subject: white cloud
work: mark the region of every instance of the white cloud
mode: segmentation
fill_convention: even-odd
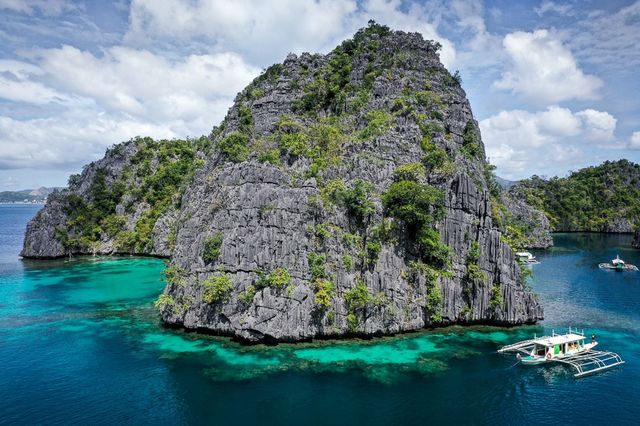
[[[16,61],[0,61],[0,97],[11,101],[37,105],[56,103],[63,106],[62,110],[45,118],[19,119],[0,115],[0,168],[39,167],[66,167],[70,164],[84,163],[102,156],[106,146],[141,135],[163,138],[197,136],[208,133],[224,116],[235,95],[259,73],[259,69],[250,66],[235,53],[222,53],[207,55],[190,55],[173,61],[147,51],[121,47],[106,49],[100,57],[70,46],[64,46],[58,49],[41,50],[31,56],[35,64]]]
[[[64,0],[0,0],[0,10],[9,10],[30,15],[38,11],[45,15],[52,16],[59,15],[65,11],[74,10],[79,7],[70,1]]]
[[[45,119],[16,120],[9,117],[0,116],[0,169],[57,167],[78,166],[102,156],[106,147],[138,135],[147,135],[158,138],[169,138],[177,136],[170,125],[157,125],[110,116],[106,114],[89,111],[75,110],[64,115]]]
[[[593,99],[598,97],[598,91],[602,84],[601,80],[596,77],[584,74],[577,64],[571,52],[561,41],[557,35],[547,30],[537,30],[533,32],[516,32],[508,34],[504,37],[503,44],[505,49],[511,60],[511,68],[502,75],[502,79],[494,83],[497,88],[509,90],[513,93],[522,95],[526,98],[537,102],[554,103],[572,99]]]
[[[636,1],[631,4],[622,8],[614,13],[606,13],[602,11],[591,12],[588,17],[578,22],[569,29],[571,35],[567,39],[576,55],[583,61],[610,69],[621,69],[625,71],[633,70],[640,65],[640,51],[637,47],[640,43],[640,34],[638,30],[640,19],[640,1]]]
[[[24,102],[39,105],[44,105],[50,103],[67,103],[71,100],[70,97],[46,86],[38,82],[31,80],[35,77],[41,76],[44,72],[38,67],[24,62],[9,60],[0,60],[0,98],[11,101],[20,102]]]
[[[600,142],[606,142],[615,140],[614,132],[617,124],[617,119],[607,112],[597,111],[592,109],[588,109],[575,114],[583,120],[585,128],[585,136],[590,140]]]
[[[454,0],[448,6],[449,20],[454,22],[460,34],[460,42],[456,49],[456,65],[467,70],[476,69],[486,70],[487,67],[494,65],[502,61],[503,51],[500,37],[490,33],[487,29],[484,17],[484,6],[481,0]]]
[[[542,17],[545,13],[551,12],[556,13],[560,15],[565,15],[572,11],[573,6],[571,4],[563,3],[562,4],[547,0],[544,0],[538,7],[534,8],[534,10],[538,16]]]
[[[488,157],[492,163],[496,165],[501,176],[509,178],[522,178],[532,173],[556,173],[558,169],[566,170],[574,166],[575,162],[585,157],[585,153],[593,149],[593,145],[609,143],[615,139],[613,135],[617,121],[610,113],[589,109],[577,112],[556,106],[552,106],[543,111],[531,112],[520,110],[503,111],[479,122]]]
[[[634,131],[629,140],[629,148],[632,149],[636,150],[640,150],[640,131]]]
[[[218,48],[244,52],[255,58],[267,59],[273,62],[273,57],[283,57],[286,53],[312,47],[319,48],[327,41],[341,35],[349,14],[357,9],[356,1],[325,0],[311,1],[288,0],[276,2],[267,2],[255,0],[220,0],[211,2],[174,0],[159,2],[151,0],[135,0],[131,3],[130,14],[130,28],[125,40],[142,45],[157,39],[169,39],[186,40],[203,37],[217,44]]]
[[[441,58],[445,65],[452,65],[455,59],[455,48],[449,40],[439,35],[435,26],[430,23],[429,8],[415,3],[405,5],[399,0],[366,0],[359,2],[352,0],[283,0],[276,2],[267,2],[259,0],[221,0],[206,2],[201,1],[171,0],[160,2],[149,0],[133,0],[130,10],[130,28],[125,37],[125,42],[139,46],[151,46],[159,40],[174,42],[197,40],[219,51],[231,50],[245,55],[250,62],[264,64],[282,61],[288,52],[300,53],[304,51],[327,51],[372,19],[396,29],[421,32],[425,38],[438,40],[442,45]]]
[[[38,64],[47,75],[47,80],[56,87],[79,96],[90,98],[107,111],[122,112],[152,121],[174,120],[179,119],[191,121],[206,117],[209,122],[207,129],[223,117],[234,96],[259,73],[258,69],[249,65],[235,53],[222,53],[210,55],[191,55],[173,61],[147,51],[121,47],[115,47],[104,51],[100,58],[90,53],[70,46],[64,46],[59,49],[41,50],[37,56]],[[197,126],[190,129],[190,134],[201,134],[207,130]]]

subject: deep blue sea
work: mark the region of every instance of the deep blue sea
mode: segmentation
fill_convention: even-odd
[[[554,249],[534,253],[542,262],[533,266],[532,286],[539,295],[547,317],[540,325],[507,329],[486,327],[440,329],[369,341],[326,342],[302,345],[242,346],[224,339],[162,328],[151,303],[163,289],[161,260],[135,258],[22,261],[18,256],[26,223],[40,206],[26,205],[0,205],[0,424],[210,424],[229,425],[258,424],[297,425],[348,424],[361,425],[554,424],[640,424],[640,273],[599,271],[597,264],[619,255],[630,263],[640,264],[640,252],[629,248],[630,235],[556,234]],[[515,363],[515,357],[496,354],[501,345],[553,330],[562,331],[570,325],[597,334],[600,348],[616,351],[628,362],[619,368],[577,380],[562,365],[527,367]]]

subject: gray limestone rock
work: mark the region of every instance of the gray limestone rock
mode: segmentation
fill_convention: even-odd
[[[152,249],[145,254],[170,256],[172,276],[166,287],[160,316],[167,324],[232,336],[248,341],[297,341],[330,336],[381,335],[456,323],[525,324],[542,319],[542,309],[535,295],[524,286],[520,268],[510,247],[501,240],[501,229],[494,223],[485,175],[484,147],[464,91],[438,60],[437,46],[414,33],[359,31],[354,45],[347,43],[329,55],[289,55],[283,65],[271,67],[238,96],[221,126],[212,133],[213,148],[203,153],[204,163],[189,181],[182,198],[155,221]],[[450,248],[447,270],[430,279],[430,269],[418,261],[427,254],[418,250],[412,230],[386,213],[381,197],[394,181],[394,173],[399,166],[422,162],[428,170],[419,180],[444,192],[444,216],[434,224],[441,241]],[[28,227],[23,255],[29,257],[54,257],[64,254],[53,236],[56,224],[66,222],[64,208],[54,197]],[[371,212],[361,224],[344,205],[327,200],[327,188],[331,181],[352,189],[362,180],[370,186]],[[285,118],[320,140],[312,153],[297,154],[278,146]],[[239,131],[249,136],[251,151],[246,161],[228,162],[220,147],[227,136]],[[342,76],[344,100],[316,87],[327,68]],[[113,165],[108,154],[99,164],[115,176],[131,163],[129,153]],[[120,205],[116,208],[127,216],[127,229],[132,229],[148,206],[140,204],[128,213]],[[70,190],[86,197],[95,166],[90,165],[82,174],[80,185]],[[433,166],[424,151],[438,148],[447,158],[447,167]],[[474,246],[478,252],[477,264],[481,278],[469,278],[469,261]],[[268,283],[269,273],[285,270],[289,278],[283,286]],[[354,308],[349,296],[364,285],[368,297]],[[223,237],[217,253],[210,259],[207,246],[214,236]],[[476,153],[469,154],[469,129],[477,135]],[[327,303],[319,304],[321,283],[328,282]],[[262,154],[276,150],[280,158],[269,163]],[[372,128],[373,116],[383,110],[380,128]],[[322,257],[322,279],[311,259]],[[98,251],[113,252],[113,244],[107,239]],[[543,220],[520,205],[523,216]],[[212,283],[222,286],[213,299]],[[321,145],[334,136],[340,143]],[[305,105],[315,102],[313,110],[305,111]],[[349,66],[342,62],[347,51]],[[327,106],[315,107],[325,99]]]
[[[527,240],[526,245],[522,248],[531,248],[540,249],[553,247],[552,228],[548,218],[544,213],[534,208],[524,200],[515,196],[509,192],[503,191],[501,197],[503,203],[513,218],[523,225]]]

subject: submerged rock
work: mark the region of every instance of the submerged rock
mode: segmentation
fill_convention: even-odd
[[[161,142],[142,160],[139,140],[122,145],[123,155],[117,161],[109,155],[88,167],[67,192],[56,195],[29,225],[22,256],[38,258],[78,253],[105,252],[131,252],[170,256],[166,289],[156,303],[166,324],[230,335],[249,341],[296,341],[329,336],[388,334],[451,323],[524,324],[543,318],[539,300],[524,286],[520,268],[493,217],[481,135],[457,75],[452,76],[439,62],[437,43],[423,40],[420,35],[393,31],[373,23],[327,55],[289,55],[284,63],[270,67],[237,97],[222,125],[205,141],[189,145],[192,158],[203,160],[171,186],[170,195],[163,191],[167,166],[182,154],[160,155]],[[91,213],[104,214],[119,225],[108,232],[104,217],[96,217],[79,227],[74,198],[82,199]],[[101,187],[106,185],[112,205],[102,203]],[[101,227],[92,235],[85,230],[94,223]],[[95,185],[97,169],[105,184]]]

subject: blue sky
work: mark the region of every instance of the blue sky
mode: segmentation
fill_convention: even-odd
[[[499,175],[513,180],[534,174],[552,176],[611,159],[640,160],[640,1],[506,1],[455,0],[451,1],[351,0],[140,0],[126,1],[0,0],[0,191],[44,186],[64,186],[68,175],[79,171],[82,165],[101,157],[108,146],[141,135],[165,138],[206,135],[223,118],[235,95],[268,65],[284,60],[288,52],[326,52],[372,19],[396,29],[421,32],[425,38],[439,40],[443,46],[440,57],[447,68],[460,71],[491,162],[497,165]]]

